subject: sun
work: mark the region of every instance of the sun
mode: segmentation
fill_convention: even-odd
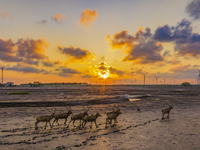
[[[109,75],[105,74],[101,76],[105,79],[109,77],[107,76]]]

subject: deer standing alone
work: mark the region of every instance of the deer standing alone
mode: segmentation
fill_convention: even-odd
[[[44,129],[46,129],[47,125],[48,122],[51,128],[52,128],[51,124],[50,123],[51,120],[54,116],[56,109],[55,109],[53,113],[50,115],[41,116],[34,116],[34,119],[36,117],[35,128],[36,131],[38,128],[37,124],[40,122],[46,122]],[[52,111],[50,111],[47,109],[50,113]]]
[[[68,129],[69,125],[73,120],[73,126],[75,127],[74,123],[76,120],[80,120],[80,127],[81,125],[81,120],[83,120],[83,118],[87,115],[89,114],[87,112],[89,111],[89,107],[87,107],[87,109],[83,107],[84,111],[85,110],[83,113],[75,114],[77,115],[72,115],[71,118],[70,122],[69,122],[67,127]]]
[[[65,119],[64,125],[66,125],[67,119],[71,113],[72,114],[73,114],[71,110],[71,107],[66,106],[68,107],[64,106],[68,109],[68,112],[59,114],[55,114],[54,116],[54,120],[52,124],[52,128],[54,123],[56,120],[58,127],[59,125],[58,120],[61,119]]]
[[[172,108],[173,110],[173,106],[174,102],[173,104],[168,107],[169,108],[163,109],[162,110],[162,121],[164,118],[164,114],[167,113],[168,114],[167,118],[169,118],[169,114],[171,110]]]
[[[94,115],[88,116],[86,116],[83,118],[82,127],[86,127],[85,126],[87,122],[91,122],[91,124],[90,128],[92,128],[92,122],[94,122],[96,126],[97,129],[96,119],[100,116],[101,116],[98,112]]]
[[[118,110],[117,108],[117,111],[107,114],[106,122],[106,126],[105,126],[107,129],[107,124],[109,121],[111,127],[112,121],[113,119],[114,121],[114,126],[116,126],[117,118],[119,114],[123,114],[122,113],[119,108]]]

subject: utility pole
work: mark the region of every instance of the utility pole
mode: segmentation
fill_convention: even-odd
[[[144,77],[144,86],[145,84],[145,76],[149,73],[147,72],[148,73],[143,74],[145,73],[141,73]]]

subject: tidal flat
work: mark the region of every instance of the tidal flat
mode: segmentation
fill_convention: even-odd
[[[131,150],[135,149],[154,150],[168,150],[175,149],[196,150],[200,149],[200,114],[200,86],[191,86],[187,87],[181,86],[125,86],[121,85],[111,86],[96,86],[92,86],[52,87],[0,87],[0,146],[2,150],[23,150],[27,149],[32,150],[36,149],[59,150],[81,149],[94,150],[103,150],[117,149]],[[98,129],[93,123],[92,129],[89,127],[90,123],[86,124],[85,128],[79,128],[79,121],[75,122],[76,128],[71,123],[68,129],[64,123],[64,119],[59,120],[59,127],[55,122],[53,128],[48,127],[44,129],[45,123],[38,123],[38,130],[35,130],[35,120],[34,116],[50,115],[49,110],[53,111],[56,107],[56,113],[68,112],[65,106],[70,106],[74,115],[75,114],[83,112],[83,107],[90,107],[88,114],[91,115],[99,112],[102,116],[97,118]],[[116,110],[118,106],[122,112],[117,119],[117,126],[105,128],[106,116],[105,112]],[[170,119],[166,118],[162,120],[162,114],[161,110],[168,107],[174,102],[173,108],[170,113]],[[10,92],[27,92],[30,94],[16,95],[9,95]],[[67,124],[69,123],[71,116],[68,117]],[[54,119],[50,120],[52,124]]]

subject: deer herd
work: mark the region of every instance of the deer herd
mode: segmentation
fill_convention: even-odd
[[[71,119],[68,124],[67,127],[67,129],[72,121],[73,123],[74,128],[75,126],[74,124],[77,119],[78,121],[79,119],[80,123],[79,127],[84,128],[87,123],[90,122],[91,122],[91,124],[90,128],[92,128],[92,122],[94,122],[96,126],[96,128],[98,127],[96,123],[97,118],[102,115],[97,112],[96,114],[92,115],[88,115],[88,112],[91,107],[83,107],[84,112],[77,114],[73,114],[71,107],[65,106],[68,110],[67,112],[58,114],[55,114],[56,110],[55,108],[53,112],[49,110],[47,109],[50,113],[51,112],[51,115],[39,116],[33,117],[36,118],[35,126],[35,130],[39,129],[38,128],[37,124],[40,122],[46,122],[44,129],[46,129],[48,122],[50,126],[51,129],[53,126],[54,122],[56,122],[59,127],[58,119],[65,119],[64,125],[66,125],[67,119],[71,114]],[[107,123],[111,124],[109,125],[111,126],[116,126],[117,121],[117,117],[122,113],[119,107],[118,106],[114,112],[114,110],[110,112],[107,112],[103,113],[106,114],[106,123],[105,128],[107,128]],[[168,114],[167,118],[169,118],[169,114],[171,109],[173,109],[173,104],[167,108],[162,110],[162,121],[164,118],[164,114]],[[52,126],[50,122],[54,117],[54,120],[52,124]],[[112,120],[114,120],[114,124],[112,125]]]

